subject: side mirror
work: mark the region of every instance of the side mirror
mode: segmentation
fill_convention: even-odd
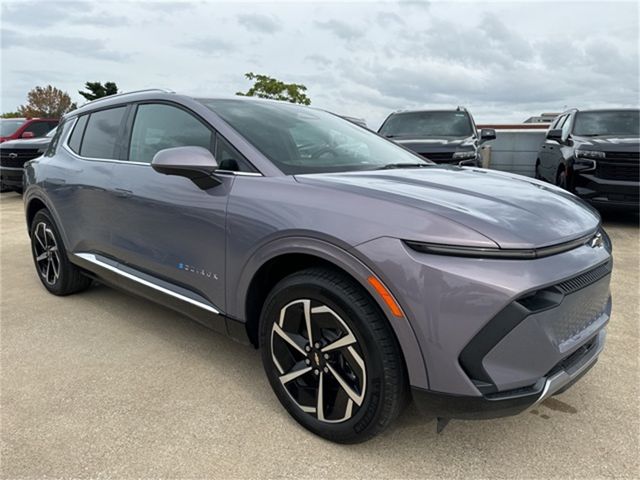
[[[34,132],[28,131],[26,131],[22,133],[21,138],[25,139],[34,138],[35,136]]]
[[[193,181],[196,185],[202,189],[206,189],[211,188],[221,183],[219,179],[211,175],[218,169],[218,164],[210,151],[202,147],[192,146],[184,146],[165,149],[157,152],[153,158],[151,165],[154,170],[163,174],[181,176],[188,178]]]
[[[552,129],[547,132],[546,137],[546,138],[550,140],[554,140],[558,142],[562,142],[562,130],[560,129]]]
[[[496,133],[495,129],[487,128],[482,128],[480,134],[480,142],[484,142],[497,139],[496,138]]]

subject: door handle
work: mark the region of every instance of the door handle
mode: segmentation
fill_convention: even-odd
[[[124,189],[116,188],[115,189],[115,194],[117,197],[124,198],[128,198],[132,196],[132,191]]]

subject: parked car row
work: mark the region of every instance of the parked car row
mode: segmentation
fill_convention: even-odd
[[[535,176],[569,191],[598,207],[608,206],[638,208],[640,184],[640,138],[639,111],[634,109],[602,110],[585,110],[571,109],[557,116],[550,125],[536,160]],[[478,167],[482,165],[481,144],[496,139],[496,131],[491,128],[478,129],[472,115],[464,107],[448,110],[397,111],[388,116],[379,129],[378,133],[438,164]],[[0,145],[0,191],[22,191],[22,170],[25,162],[42,154],[52,137],[52,133],[40,137],[59,122],[51,119],[2,119],[2,141],[19,138],[32,140],[12,140]],[[346,120],[366,128],[366,122],[359,118],[343,116]]]
[[[570,387],[595,364],[604,346],[610,312],[611,244],[596,211],[566,191],[535,179],[476,168],[438,164],[350,121],[310,107],[252,98],[202,98],[154,90],[112,96],[90,103],[65,116],[45,154],[25,164],[25,210],[35,269],[43,287],[61,297],[88,289],[93,279],[128,290],[177,310],[230,337],[261,349],[264,372],[283,407],[305,428],[334,442],[352,443],[369,439],[394,421],[410,398],[442,427],[451,418],[491,418],[518,413]],[[450,127],[433,134],[450,137],[458,150],[477,156],[472,121],[465,111],[435,115]],[[423,132],[410,126],[412,117],[398,116],[385,123],[384,131],[412,135]],[[439,123],[428,115],[418,115],[420,125],[431,128]]]

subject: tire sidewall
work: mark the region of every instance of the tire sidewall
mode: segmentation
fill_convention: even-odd
[[[62,293],[68,271],[69,262],[64,245],[55,223],[47,210],[40,210],[35,215],[30,225],[31,251],[32,256],[38,277],[45,288],[52,293],[59,295]],[[36,242],[35,235],[36,226],[40,223],[44,223],[52,231],[56,241],[60,262],[59,276],[57,280],[54,284],[49,284],[42,276],[37,262],[34,242]]]
[[[380,354],[375,348],[375,340],[366,323],[367,314],[357,305],[349,304],[348,294],[340,289],[333,289],[318,279],[310,277],[305,284],[303,278],[299,277],[294,282],[287,278],[276,286],[266,300],[260,319],[260,342],[264,368],[273,390],[288,412],[303,426],[309,430],[333,441],[344,442],[358,441],[355,436],[363,434],[374,423],[382,404],[384,381],[384,370]],[[308,298],[325,304],[339,315],[352,331],[362,352],[366,370],[366,393],[362,404],[352,418],[340,423],[328,423],[320,421],[311,415],[302,411],[291,398],[280,381],[278,373],[271,357],[271,329],[274,322],[278,319],[281,308],[293,300]]]

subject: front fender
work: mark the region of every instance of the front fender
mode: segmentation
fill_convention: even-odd
[[[329,262],[348,273],[366,289],[384,313],[394,332],[402,350],[411,385],[428,389],[428,379],[424,361],[417,339],[408,319],[394,317],[387,306],[369,283],[368,278],[373,275],[384,281],[384,276],[368,267],[367,263],[360,253],[352,249],[345,249],[326,241],[310,237],[298,236],[291,236],[273,240],[258,248],[244,265],[235,284],[227,286],[232,294],[227,295],[227,313],[231,316],[246,322],[247,314],[245,308],[245,300],[252,280],[261,267],[271,260],[279,256],[289,254],[307,254]]]

